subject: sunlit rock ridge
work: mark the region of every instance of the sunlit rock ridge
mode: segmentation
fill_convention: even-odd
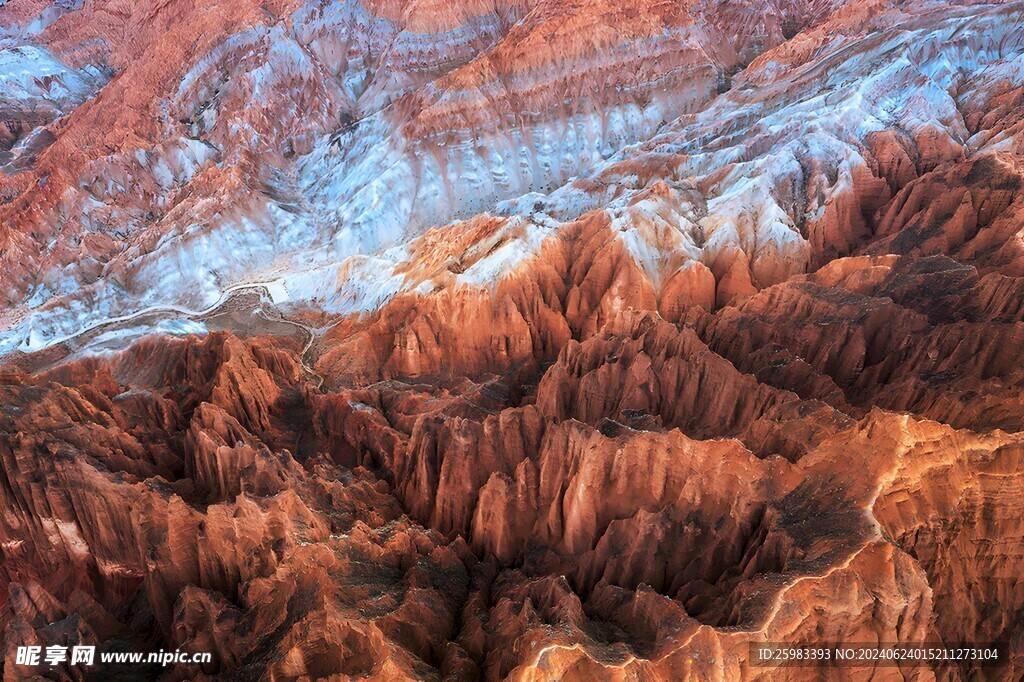
[[[754,667],[749,642],[1006,642],[1011,660],[996,668],[970,661],[839,670],[836,679],[1020,679],[1024,655],[1024,265],[1024,2],[908,0],[270,0],[0,0],[0,623],[5,639],[4,679],[84,679],[108,673],[63,665],[34,671],[14,662],[17,646],[86,643],[105,649],[212,651],[211,664],[139,672],[171,679],[812,680],[821,669]]]

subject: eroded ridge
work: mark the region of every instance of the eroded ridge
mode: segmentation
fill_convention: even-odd
[[[968,663],[856,669],[850,679],[1018,679],[1024,669],[1024,528],[1018,510],[1024,497],[1022,154],[1024,7],[1021,3],[843,0],[765,2],[215,2],[188,8],[148,2],[13,2],[0,5],[0,167],[0,571],[6,679],[24,679],[16,646],[90,644],[103,651],[177,649],[214,653],[209,665],[132,671],[175,679],[805,680],[821,671],[754,667],[749,642],[1007,642],[1012,660],[998,669]],[[47,679],[91,679],[80,667],[46,667]]]

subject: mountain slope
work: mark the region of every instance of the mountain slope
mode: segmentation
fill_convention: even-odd
[[[841,676],[1016,680],[1022,664],[1022,497],[1024,294],[1024,3],[920,0],[526,1],[155,2],[11,0],[0,7],[0,232],[0,578],[6,588],[4,678],[90,679],[119,671],[60,666],[33,671],[16,663],[17,646],[85,643],[111,650],[211,652],[211,663],[139,671],[182,679],[817,679],[821,668],[755,666],[751,642],[1004,642],[1001,667],[972,662],[859,666]]]

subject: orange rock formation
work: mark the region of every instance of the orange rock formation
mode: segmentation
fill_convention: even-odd
[[[208,2],[10,0],[0,6],[0,623],[5,641],[3,680],[178,679],[735,680],[1018,680],[1024,673],[1024,369],[1024,35],[1024,3],[857,0],[686,1],[506,0]],[[846,668],[756,666],[751,644],[1001,642],[1000,666],[971,661],[872,663]],[[125,667],[18,664],[17,647],[80,645],[113,651],[210,652],[209,663]]]

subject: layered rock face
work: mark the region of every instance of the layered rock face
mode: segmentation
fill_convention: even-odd
[[[1024,211],[1024,3],[845,0],[700,1],[521,0],[162,2],[10,0],[0,5],[0,589],[4,679],[317,679],[604,680],[1019,679],[1024,672],[1024,398]],[[1004,642],[999,667],[972,661],[869,663],[838,669],[755,666],[752,643]],[[207,664],[20,666],[18,646],[85,645],[100,650],[210,652]]]

